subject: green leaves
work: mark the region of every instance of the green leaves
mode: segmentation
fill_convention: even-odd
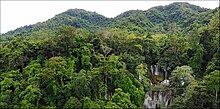
[[[27,88],[19,94],[19,96],[22,100],[21,101],[21,108],[23,107],[28,108],[26,107],[30,108],[37,107],[40,99],[42,95],[41,92],[41,90],[37,87],[32,85],[28,85],[30,86],[27,86]]]
[[[83,108],[81,107],[82,105],[82,104],[78,99],[74,97],[70,97],[68,101],[67,100],[63,108],[70,108],[68,109],[73,108]]]
[[[184,91],[189,84],[191,84],[191,82],[195,81],[194,77],[192,76],[193,72],[192,73],[192,68],[188,66],[180,66],[182,67],[177,67],[175,71],[174,69],[172,73],[171,72],[170,80],[171,86],[176,89],[177,92],[175,93],[178,95],[180,95],[184,93]]]
[[[140,108],[142,107],[146,92],[159,88],[151,84],[149,69],[150,65],[160,65],[162,70],[167,73],[171,84],[171,89],[175,89],[171,107],[178,108],[186,108],[190,107],[195,108],[214,108],[218,106],[219,98],[219,34],[218,13],[219,9],[211,10],[204,9],[185,3],[174,3],[174,4],[152,8],[147,11],[129,11],[110,20],[96,14],[81,10],[70,10],[59,15],[43,23],[39,23],[36,25],[27,26],[22,29],[18,29],[14,32],[8,33],[5,35],[14,34],[14,36],[10,36],[0,39],[0,85],[1,89],[0,98],[0,108]],[[107,29],[102,27],[109,27]]]
[[[218,70],[216,70],[212,72],[208,75],[204,76],[208,89],[214,91],[219,91],[220,89],[219,85],[220,83],[220,71]]]
[[[136,70],[136,72],[138,75],[138,79],[140,80],[145,76],[149,78],[149,74],[150,74],[148,71],[147,65],[141,64],[137,66],[135,70]]]
[[[95,101],[92,101],[89,97],[85,97],[84,99],[84,103],[83,108],[101,108],[99,104]]]
[[[202,47],[198,48],[195,54],[190,60],[190,66],[192,66],[192,68],[196,71],[194,72],[200,73],[201,67],[201,65],[203,60],[202,60],[204,53],[203,49],[201,48]]]
[[[112,97],[112,101],[116,103],[118,105],[123,108],[135,108],[136,106],[130,102],[130,94],[126,93],[123,92],[121,88],[117,88],[116,90],[115,88],[115,93]]]

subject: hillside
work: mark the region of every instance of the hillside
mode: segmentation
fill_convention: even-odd
[[[52,30],[56,29],[60,26],[65,25],[72,26],[78,28],[84,28],[92,31],[97,29],[107,27],[110,20],[107,18],[94,12],[90,12],[82,9],[69,9],[67,11],[57,15],[54,17],[44,22],[39,23],[32,25],[22,27],[17,29],[13,31],[10,31],[2,35],[4,36],[8,36],[12,35],[14,36],[18,36],[21,34],[25,35],[29,35],[33,32],[35,31],[46,30]]]
[[[219,25],[219,8],[213,9],[206,9],[186,3],[173,3],[169,5],[154,7],[148,10],[130,10],[110,19],[96,13],[80,9],[71,9],[57,15],[47,21],[23,27],[7,33],[0,37],[0,108],[57,108],[61,109],[76,108],[142,108],[146,109],[157,108],[161,109],[166,108],[219,109],[220,99],[220,72]]]
[[[170,30],[171,27],[170,26],[174,24],[175,25],[180,29],[180,31],[184,30],[187,26],[184,25],[186,25],[185,22],[191,19],[192,19],[192,17],[197,15],[201,13],[205,13],[210,10],[204,8],[200,8],[199,6],[192,5],[188,3],[176,2],[178,3],[173,3],[169,5],[165,6],[160,6],[151,8],[145,11],[134,10],[125,12],[115,18],[116,20],[113,27],[115,26],[121,28],[125,28],[132,31],[137,31],[142,33],[146,32],[159,33],[165,33]],[[210,17],[206,18],[208,19],[212,18]]]
[[[137,10],[131,10],[123,13],[114,18],[107,18],[94,12],[90,12],[85,10],[79,9],[70,9],[65,12],[61,13],[50,19],[44,22],[22,27],[17,29],[13,31],[9,31],[1,36],[12,36],[27,35],[25,36],[31,35],[32,32],[43,30],[52,30],[56,29],[60,26],[65,25],[72,26],[76,28],[83,28],[89,30],[89,31],[102,30],[109,28],[117,28],[124,29],[138,33],[143,33],[147,32],[156,33],[165,33],[170,30],[173,24],[182,31],[192,23],[192,19],[194,22],[195,16],[199,16],[195,18],[202,18],[198,15],[208,16],[204,19],[199,19],[197,20],[202,20],[205,22],[198,22],[201,24],[206,24],[207,26],[208,21],[213,15],[214,14],[210,14],[210,11],[216,11],[203,8],[201,8],[198,6],[192,5],[188,3],[177,2],[166,6],[162,6],[154,7],[145,11]]]

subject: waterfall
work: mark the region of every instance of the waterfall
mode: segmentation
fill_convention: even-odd
[[[168,105],[170,99],[169,98],[170,94],[169,96],[169,92],[165,91],[160,91],[158,95],[159,95],[159,102],[160,104],[164,104],[165,106],[166,109]]]
[[[146,96],[148,97],[145,99],[143,106],[144,104],[145,109],[154,108],[154,104],[152,99],[151,96],[151,92],[147,92]]]
[[[167,100],[165,104],[166,109],[168,106],[169,100]]]
[[[151,70],[152,76],[154,73],[154,69],[152,65],[151,66]]]
[[[167,79],[165,79],[165,80],[161,82],[162,87],[163,86],[167,86],[168,88],[169,84],[169,80]]]
[[[167,80],[168,79],[167,76],[167,71],[165,69],[165,78],[163,79]]]
[[[164,102],[162,92],[160,92],[159,95],[159,101],[160,103],[164,103],[163,100]]]
[[[158,72],[159,68],[158,65],[155,65],[155,75],[159,75],[159,70]]]
[[[159,65],[151,65],[151,69],[150,67],[152,75],[159,75],[160,74],[159,69]]]
[[[152,108],[167,108],[171,100],[172,96],[172,89],[169,88],[170,85],[169,84],[168,74],[165,68],[163,73],[163,71],[160,72],[159,65],[151,65],[150,68],[151,72],[151,76],[153,76],[153,79],[155,75],[156,77],[164,75],[163,77],[163,81],[160,81],[160,85],[156,84],[151,85],[156,88],[152,90],[147,92],[146,95],[146,99],[145,99],[143,104],[145,109]],[[162,106],[163,107],[158,107],[158,106]]]

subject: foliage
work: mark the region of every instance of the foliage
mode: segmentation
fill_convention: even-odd
[[[135,10],[125,12],[114,18],[106,18],[98,14],[79,9],[71,9],[58,15],[44,22],[19,28],[15,30],[1,35],[0,40],[0,108],[142,108],[146,91],[152,91],[156,86],[152,85],[152,78],[153,74],[151,66],[155,65],[159,65],[159,69],[162,73],[166,72],[171,85],[166,87],[174,90],[170,107],[181,108],[219,108],[219,76],[220,72],[219,53],[219,22],[219,8],[213,9],[207,9],[185,3],[173,3],[166,6],[158,6],[145,11]],[[161,76],[161,80],[165,79]]]

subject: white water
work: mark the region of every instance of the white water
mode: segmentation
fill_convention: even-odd
[[[159,75],[159,66],[157,65],[155,65],[155,70],[154,74],[157,75]]]
[[[168,106],[168,104],[171,99],[170,91],[161,91],[157,92],[159,91],[154,92],[153,96],[151,93],[151,92],[152,91],[148,92],[147,91],[146,98],[143,104],[145,109],[154,108],[158,108],[155,106],[159,105],[163,106],[160,108],[167,108]]]
[[[146,98],[143,104],[145,109],[153,108],[157,108],[158,105],[162,106],[159,108],[167,108],[169,104],[169,101],[171,101],[171,95],[172,91],[169,88],[169,81],[167,77],[167,72],[165,71],[164,77],[164,81],[162,81],[160,85],[162,87],[159,90],[149,91],[146,93]],[[157,65],[152,66],[151,64],[151,74],[154,75],[160,75],[159,66]],[[166,89],[163,89],[163,87],[166,87]]]

